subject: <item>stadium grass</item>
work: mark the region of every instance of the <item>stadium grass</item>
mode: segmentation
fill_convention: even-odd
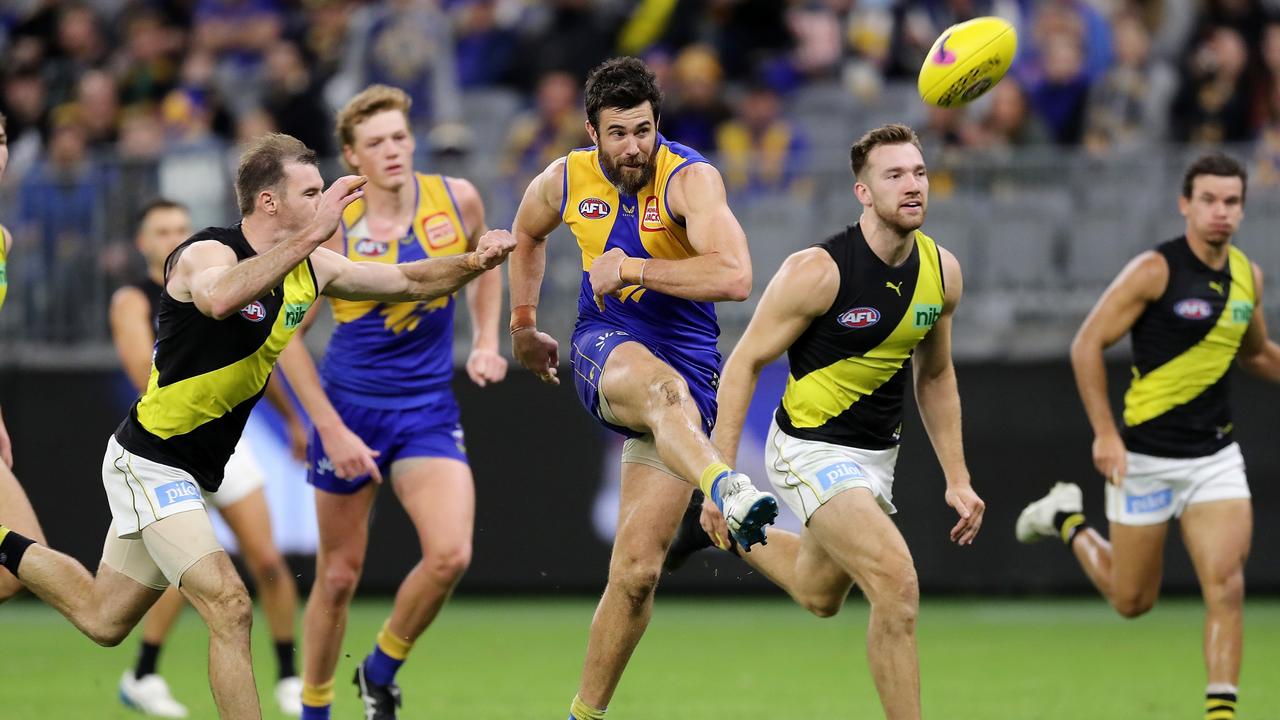
[[[925,717],[950,720],[1199,718],[1204,681],[1200,647],[1202,608],[1194,599],[1165,600],[1145,618],[1124,622],[1097,599],[1059,600],[925,600],[919,626]],[[659,597],[653,621],[610,708],[610,718],[640,720],[797,720],[881,717],[863,653],[866,604],[855,597],[833,620],[817,620],[782,599],[684,599]],[[590,598],[510,600],[463,598],[455,601],[419,644],[398,676],[406,697],[401,719],[563,720],[575,689],[594,603]],[[119,648],[100,649],[78,634],[55,612],[31,600],[0,605],[0,719],[19,720],[58,718],[130,719],[140,717],[118,705],[115,684],[136,653],[136,633]],[[1241,720],[1280,717],[1280,598],[1249,600]],[[206,680],[205,635],[197,615],[187,609],[160,661],[176,697],[198,718],[216,718]],[[369,648],[389,606],[386,601],[359,601],[353,610],[338,679],[334,719],[360,717],[349,676]],[[254,651],[265,718],[281,718],[273,703],[274,659],[261,616],[255,623]]]

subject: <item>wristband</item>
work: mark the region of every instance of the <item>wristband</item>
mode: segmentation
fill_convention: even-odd
[[[528,304],[512,307],[509,329],[511,335],[521,330],[536,328],[536,305]]]

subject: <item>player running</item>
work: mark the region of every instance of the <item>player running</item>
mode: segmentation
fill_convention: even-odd
[[[13,459],[12,447],[3,418],[0,414],[0,525],[9,527],[24,534],[41,543],[45,542],[42,530],[25,491],[12,471]],[[13,244],[13,237],[7,229],[0,225],[0,307],[2,307],[7,293],[7,274],[6,261]],[[22,585],[13,578],[0,573],[0,604],[12,597],[22,589]],[[0,179],[2,179],[8,162],[9,152],[7,143],[6,118],[0,113]]]
[[[569,716],[578,720],[601,720],[632,652],[647,626],[662,560],[694,486],[701,486],[725,512],[731,530],[745,548],[765,540],[764,528],[777,514],[776,499],[755,489],[746,476],[733,472],[708,437],[715,419],[715,391],[721,359],[715,344],[719,333],[713,302],[745,300],[751,289],[751,268],[745,235],[728,207],[721,175],[693,149],[668,141],[657,132],[662,97],[652,72],[636,58],[615,58],[592,70],[585,87],[586,129],[596,146],[572,152],[551,164],[526,190],[514,223],[518,243],[510,268],[513,348],[517,359],[546,382],[557,384],[558,342],[536,328],[536,310],[545,264],[545,237],[563,222],[569,225],[582,251],[583,268],[578,321],[572,337],[571,362],[578,394],[587,410],[608,428],[626,437],[622,460],[620,514],[607,586],[593,620],[582,679]]]
[[[897,511],[892,502],[906,383],[910,377],[920,411],[946,480],[945,502],[961,516],[949,535],[959,545],[971,545],[981,527],[985,505],[973,490],[963,454],[960,402],[951,354],[951,320],[964,288],[957,258],[919,230],[927,213],[929,181],[917,135],[905,125],[887,125],[868,132],[851,149],[854,191],[864,210],[856,223],[818,245],[791,255],[768,286],[746,331],[725,366],[720,389],[716,441],[727,459],[736,457],[748,408],[762,370],[786,352],[790,368],[787,385],[768,433],[764,459],[771,484],[806,526],[799,535],[774,530],[768,547],[742,556],[818,617],[831,617],[841,608],[854,582],[862,589],[871,606],[867,640],[868,659],[886,719],[917,720],[921,717],[918,658],[915,634],[919,592],[914,564],[905,540],[889,516]],[[702,523],[723,548],[727,544],[723,521],[714,507],[704,504]],[[698,533],[698,528],[684,527],[682,534]]]
[[[1092,452],[1095,467],[1104,477],[1110,541],[1085,523],[1080,486],[1058,482],[1045,497],[1027,506],[1017,520],[1016,535],[1022,543],[1060,536],[1095,586],[1123,617],[1136,618],[1151,609],[1158,598],[1169,519],[1176,517],[1199,580],[1206,607],[1204,649],[1207,677],[1205,720],[1234,720],[1243,644],[1244,568],[1250,548],[1253,517],[1243,457],[1233,438],[1227,374],[1233,360],[1260,377],[1280,383],[1280,346],[1268,339],[1262,304],[1263,273],[1231,240],[1244,216],[1247,176],[1242,164],[1217,152],[1196,159],[1185,173],[1178,207],[1186,220],[1185,235],[1163,243],[1133,259],[1107,289],[1078,332],[1070,349],[1077,387],[1095,435]],[[1124,399],[1123,430],[1118,429],[1108,399],[1103,350],[1131,333],[1134,375]]]
[[[251,409],[263,393],[275,360],[319,295],[386,301],[417,301],[447,296],[502,261],[515,245],[509,233],[487,232],[474,252],[398,265],[354,262],[320,247],[336,230],[345,208],[360,196],[364,178],[344,176],[325,192],[313,152],[291,136],[270,133],[243,153],[235,181],[243,221],[227,228],[208,228],[184,242],[168,259],[160,305],[154,363],[147,389],[109,440],[101,472],[113,518],[96,578],[75,560],[0,525],[0,564],[102,646],[119,644],[168,585],[177,585],[210,628],[210,682],[220,717],[239,720],[261,718],[250,655],[251,604],[233,565],[215,539],[200,490],[216,492]]]
[[[381,478],[386,477],[417,530],[422,558],[401,583],[394,605],[368,656],[356,667],[355,680],[368,719],[393,720],[402,698],[394,677],[414,644],[439,613],[470,562],[475,499],[458,408],[452,392],[454,297],[443,296],[426,301],[404,302],[334,299],[330,303],[337,323],[318,377],[307,352],[297,343],[282,357],[282,366],[316,427],[309,446],[308,481],[314,485],[319,536],[316,577],[304,617],[304,719],[329,719],[348,608],[361,575],[368,546],[369,517]],[[399,89],[374,84],[351,99],[338,115],[337,129],[347,167],[369,178],[362,196],[345,209],[339,231],[324,246],[352,260],[383,263],[458,256],[473,249],[486,230],[483,205],[476,188],[466,180],[413,171],[415,143],[408,121],[411,98]],[[497,270],[482,275],[466,288],[474,341],[465,369],[480,387],[504,379],[508,363],[497,351],[502,278]]]
[[[272,538],[272,528],[263,486],[266,480],[246,439],[242,437],[228,463],[223,482],[216,493],[204,493],[207,503],[216,508],[234,534],[246,566],[258,588],[276,652],[278,673],[274,696],[283,714],[300,716],[302,682],[295,671],[294,619],[297,613],[297,592],[294,578]],[[139,214],[136,243],[146,263],[146,274],[136,283],[120,287],[111,298],[110,319],[113,341],[125,372],[140,394],[146,392],[163,289],[165,260],[191,234],[190,215],[185,205],[159,198],[147,204]],[[153,717],[186,718],[188,710],[173,697],[157,666],[161,648],[185,604],[179,591],[171,586],[146,615],[137,663],[120,679],[119,696],[125,704]],[[279,378],[273,375],[267,386],[266,396],[282,413],[293,437],[300,437],[305,449],[305,433]]]

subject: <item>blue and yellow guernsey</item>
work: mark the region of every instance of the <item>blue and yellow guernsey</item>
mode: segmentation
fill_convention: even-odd
[[[342,401],[373,408],[396,409],[420,406],[451,385],[453,365],[452,358],[454,297],[450,296],[428,301],[393,303],[331,299],[337,325],[320,370],[328,393]],[[351,260],[364,262],[401,263],[465,253],[468,249],[468,235],[455,199],[443,176],[416,173],[417,207],[411,227],[401,239],[374,239],[369,231],[364,198],[357,199],[345,209],[342,224],[344,255]]]
[[[566,159],[561,217],[574,233],[581,250],[583,272],[579,302],[579,323],[602,322],[619,327],[643,339],[695,353],[714,352],[719,332],[714,303],[682,299],[633,285],[622,289],[619,298],[606,297],[606,311],[602,315],[595,303],[588,272],[594,260],[608,250],[619,247],[630,257],[680,260],[696,256],[683,223],[672,216],[665,192],[673,176],[689,165],[707,161],[693,149],[659,138],[655,161],[657,170],[651,183],[635,195],[622,195],[605,176],[596,147],[572,151]]]
[[[659,135],[654,159],[655,177],[635,195],[622,194],[605,176],[596,147],[571,151],[566,158],[561,216],[576,237],[582,253],[582,276],[572,354],[579,393],[588,410],[598,415],[598,375],[611,348],[623,338],[639,342],[683,375],[700,409],[706,429],[710,430],[715,414],[715,390],[722,359],[717,348],[719,329],[713,303],[687,300],[635,285],[623,288],[617,297],[606,297],[603,314],[596,305],[590,284],[589,270],[595,259],[613,248],[621,248],[629,257],[680,260],[696,256],[683,222],[672,215],[666,192],[673,177],[687,166],[708,161],[691,148],[667,141]],[[637,433],[606,423],[610,428],[629,436]]]

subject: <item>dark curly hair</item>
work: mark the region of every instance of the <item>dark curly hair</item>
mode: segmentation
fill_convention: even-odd
[[[600,113],[604,108],[631,109],[647,101],[651,104],[655,119],[661,114],[662,92],[658,87],[655,75],[640,59],[632,57],[617,57],[606,61],[592,70],[588,76],[585,87],[585,104],[588,120],[597,131]]]

